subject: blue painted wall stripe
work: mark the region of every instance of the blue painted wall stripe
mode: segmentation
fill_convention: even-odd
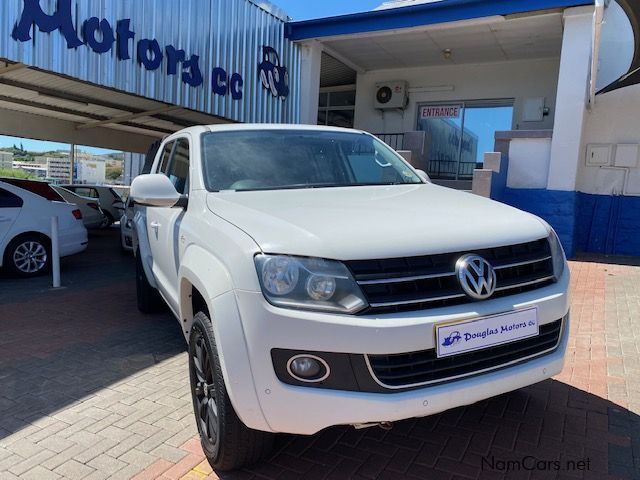
[[[593,0],[444,0],[439,2],[368,12],[288,23],[285,30],[287,38],[294,41],[315,38],[405,28],[479,18],[497,15],[506,15],[540,10],[571,7],[585,5],[593,5]]]
[[[580,192],[557,191],[541,189],[519,189],[505,188],[500,196],[495,199],[539,216],[547,221],[556,231],[568,256],[574,256],[576,252],[585,252],[617,255],[640,256],[640,197],[616,196],[588,194]]]

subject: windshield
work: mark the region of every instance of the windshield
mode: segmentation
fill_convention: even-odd
[[[214,132],[203,134],[203,168],[206,187],[209,191],[232,190],[241,191],[379,185],[418,184],[423,182],[404,161],[386,145],[374,137],[361,133],[301,130],[263,130],[259,131],[240,131]]]

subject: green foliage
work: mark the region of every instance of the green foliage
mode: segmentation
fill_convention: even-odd
[[[0,169],[0,177],[8,178],[12,178],[29,179],[34,178],[32,174],[23,170],[19,169]]]
[[[116,180],[121,177],[123,172],[122,167],[117,167],[107,166],[106,168],[106,172],[105,176],[107,180],[113,181]]]

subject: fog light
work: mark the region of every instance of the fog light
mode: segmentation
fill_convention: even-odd
[[[313,355],[297,355],[288,360],[287,366],[287,370],[292,377],[302,382],[319,382],[325,380],[329,375],[329,368],[327,363],[322,359]]]

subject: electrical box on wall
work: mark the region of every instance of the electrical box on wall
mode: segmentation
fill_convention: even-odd
[[[586,166],[605,166],[610,164],[611,155],[612,151],[612,144],[587,144],[586,161]]]
[[[543,121],[545,113],[545,97],[529,97],[524,100],[522,122],[539,122]]]
[[[619,167],[634,168],[638,166],[639,146],[638,144],[618,144],[616,147],[616,151],[614,161],[614,166]]]
[[[408,104],[408,85],[406,81],[394,81],[376,84],[375,88],[374,108],[379,109],[404,109]]]

